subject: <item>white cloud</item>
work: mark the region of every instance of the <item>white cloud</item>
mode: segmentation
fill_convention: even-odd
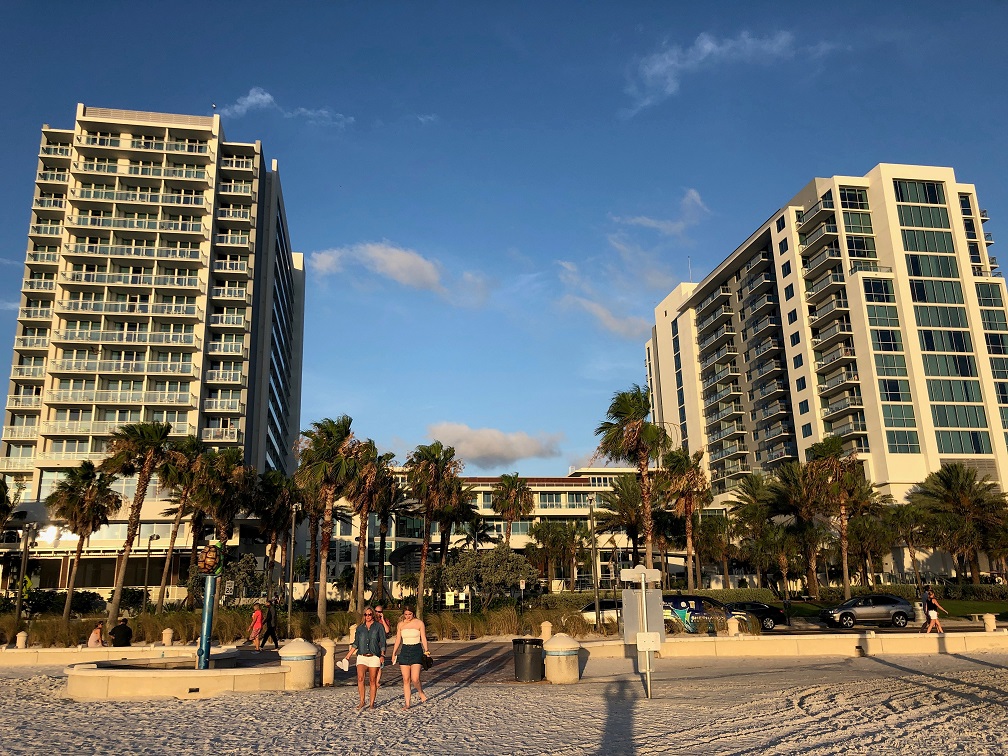
[[[563,439],[563,434],[541,434],[535,437],[524,432],[507,432],[490,428],[471,428],[465,424],[444,422],[428,426],[429,437],[456,448],[457,457],[480,468],[488,468],[509,466],[522,459],[537,458],[555,458],[560,456],[559,442]]]
[[[416,117],[419,122],[423,125],[429,125],[427,124],[437,123],[440,119],[437,114],[418,114]]]
[[[0,310],[9,311],[16,311],[20,309],[20,303],[17,301],[0,301]]]
[[[743,31],[734,38],[719,40],[706,32],[699,35],[689,48],[673,45],[646,56],[639,61],[625,92],[633,98],[634,104],[623,114],[630,116],[677,93],[684,77],[702,70],[725,64],[742,63],[764,63],[793,57],[797,51],[793,33],[781,31],[769,36],[759,37]],[[811,48],[813,56],[829,51],[820,44]]]
[[[354,118],[340,113],[335,113],[327,108],[307,108],[303,107],[285,108],[278,103],[272,94],[260,87],[251,87],[248,94],[238,98],[235,102],[220,109],[221,115],[225,117],[239,118],[254,110],[277,110],[284,118],[303,120],[314,125],[332,126],[343,129],[354,123]]]
[[[363,243],[310,253],[308,265],[319,275],[328,275],[342,271],[350,264],[355,264],[381,276],[411,288],[444,293],[439,266],[433,261],[412,250],[395,246],[387,241]]]
[[[688,188],[680,202],[679,217],[675,219],[657,219],[644,216],[638,216],[626,218],[618,217],[613,218],[616,222],[627,225],[653,229],[666,236],[681,236],[690,227],[698,224],[703,217],[710,213],[697,190],[693,188]]]
[[[643,318],[631,316],[620,316],[615,314],[607,307],[600,302],[576,295],[568,294],[561,300],[561,304],[572,305],[584,310],[594,317],[605,329],[617,335],[632,341],[639,341],[647,337],[651,331],[651,326],[648,321]]]

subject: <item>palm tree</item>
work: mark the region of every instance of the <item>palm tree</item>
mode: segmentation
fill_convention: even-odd
[[[943,523],[945,544],[952,553],[961,555],[969,560],[972,584],[980,584],[979,552],[1008,518],[1008,505],[1004,494],[988,474],[978,480],[976,469],[957,462],[944,465],[910,490],[907,496],[910,501],[924,508]]]
[[[1,533],[14,510],[15,503],[9,493],[9,489],[6,480],[0,476],[0,531]]]
[[[234,521],[240,513],[250,510],[255,496],[257,477],[255,469],[244,465],[244,451],[237,447],[227,447],[208,453],[207,472],[196,494],[199,505],[214,524],[217,540],[225,544],[233,535]]]
[[[722,568],[723,582],[723,588],[730,588],[729,561],[735,556],[738,551],[734,544],[735,533],[732,520],[725,516],[708,516],[701,519],[699,525],[699,540],[703,546],[703,552],[719,563]]]
[[[653,538],[651,461],[657,459],[668,445],[668,435],[664,429],[647,420],[651,413],[649,387],[634,384],[628,391],[614,393],[607,414],[607,420],[599,424],[594,433],[601,438],[596,454],[613,461],[627,462],[637,467],[641,490],[642,520],[645,554],[645,567],[649,569],[653,566],[652,546]]]
[[[333,514],[336,501],[341,496],[346,485],[353,477],[354,463],[351,453],[354,438],[351,429],[352,419],[345,414],[335,419],[327,418],[311,424],[311,428],[303,432],[306,443],[300,454],[300,465],[296,474],[299,484],[308,489],[318,491],[317,501],[322,507],[321,541],[319,551],[319,577],[321,585],[318,594],[317,613],[320,624],[325,625],[327,612],[328,555],[333,527]]]
[[[109,523],[109,518],[122,507],[122,497],[111,488],[115,479],[113,475],[98,471],[92,461],[83,461],[80,467],[68,470],[47,498],[46,504],[54,517],[65,522],[67,528],[78,537],[77,546],[69,577],[63,616],[64,623],[70,620],[72,598],[84,543],[96,530]]]
[[[464,538],[463,544],[464,548],[470,548],[475,551],[479,550],[480,546],[484,544],[495,544],[500,543],[502,539],[496,535],[486,518],[476,513],[470,520],[462,524],[462,534]]]
[[[521,478],[517,472],[511,474],[502,474],[492,493],[492,506],[494,511],[505,520],[504,543],[509,549],[512,526],[515,521],[531,514],[534,509],[534,496],[528,483],[527,479]]]
[[[440,509],[434,513],[434,520],[438,523],[440,543],[440,563],[443,567],[447,563],[447,559],[452,531],[470,521],[478,515],[478,509],[473,496],[474,487],[463,482],[460,478],[456,478],[451,484]]]
[[[919,505],[909,501],[905,501],[886,510],[886,519],[888,528],[906,547],[910,555],[912,567],[918,589],[923,585],[917,555],[917,547],[924,545],[927,531],[926,513]]]
[[[817,573],[817,561],[824,535],[822,525],[825,515],[830,510],[829,495],[829,481],[813,467],[797,461],[792,461],[778,466],[775,471],[775,478],[770,485],[771,496],[770,511],[772,516],[781,517],[793,532],[796,540],[801,546],[806,568],[807,588],[810,597],[819,598],[819,587]]]
[[[375,510],[389,479],[394,478],[391,466],[394,459],[394,453],[379,454],[373,439],[368,440],[354,444],[351,449],[351,454],[354,460],[353,475],[348,481],[345,494],[360,524],[356,574],[356,587],[352,611],[359,609],[364,603],[365,579],[368,545],[368,531],[370,515]],[[380,570],[384,575],[384,562],[380,566]]]
[[[260,475],[253,502],[252,513],[257,517],[261,528],[268,541],[267,551],[268,579],[267,597],[272,598],[275,585],[273,576],[276,563],[276,552],[281,545],[285,545],[290,534],[291,522],[295,506],[300,500],[300,492],[294,479],[276,470],[270,470]],[[284,547],[282,554],[287,553]]]
[[[109,606],[108,627],[118,623],[118,616],[130,553],[139,530],[141,512],[151,478],[169,457],[169,438],[171,427],[170,423],[151,422],[125,425],[114,431],[108,445],[108,456],[101,466],[102,470],[117,475],[137,475],[136,490],[130,509],[126,535],[116,577],[112,600]]]
[[[569,535],[564,523],[551,519],[543,519],[533,524],[529,529],[529,537],[534,541],[527,550],[530,561],[542,565],[543,574],[551,591],[555,572],[554,567],[558,564],[566,563],[568,552]]]
[[[446,447],[438,440],[428,445],[419,445],[409,456],[405,465],[409,489],[412,495],[418,502],[420,510],[423,514],[423,540],[421,549],[418,579],[416,616],[422,619],[425,589],[427,555],[429,550],[431,525],[434,512],[440,508],[454,478],[459,476],[464,464],[455,458],[455,447]]]
[[[639,479],[633,475],[621,475],[614,478],[611,491],[599,492],[599,506],[596,512],[596,532],[601,533],[624,533],[630,542],[632,551],[632,560],[635,565],[640,563],[640,535],[643,530],[643,518],[641,502],[641,492]]]
[[[675,449],[664,455],[662,477],[667,477],[666,482],[674,511],[684,519],[686,528],[685,535],[687,578],[687,586],[690,591],[695,587],[692,563],[693,549],[693,516],[711,497],[710,488],[701,464],[704,452],[700,450],[691,455],[684,449]],[[700,578],[698,565],[696,578]]]
[[[797,548],[798,544],[793,532],[782,523],[770,522],[765,536],[769,553],[771,553],[781,575],[782,583],[782,596],[785,601],[789,599],[789,582],[788,578],[792,556]]]
[[[162,513],[166,516],[174,516],[167,553],[165,559],[156,607],[156,614],[162,614],[175,545],[183,517],[191,513],[191,500],[196,489],[200,482],[200,477],[205,467],[207,448],[200,439],[193,435],[189,435],[185,438],[172,444],[168,457],[158,471],[159,486],[174,492],[175,506]]]
[[[770,521],[769,502],[771,495],[767,476],[758,472],[744,476],[733,492],[733,501],[730,510],[733,517],[737,535],[740,539],[740,555],[755,570],[757,587],[762,587],[762,573],[768,570],[773,561],[766,536],[767,527]]]
[[[374,509],[379,531],[379,561],[377,597],[377,601],[384,601],[385,585],[385,563],[386,547],[391,523],[412,513],[414,502],[406,498],[405,492],[395,475],[391,474],[384,477]]]

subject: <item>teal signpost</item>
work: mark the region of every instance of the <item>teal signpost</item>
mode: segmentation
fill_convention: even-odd
[[[205,576],[204,600],[200,641],[197,653],[197,669],[209,669],[212,627],[215,602],[216,582],[223,569],[223,556],[220,542],[213,544],[208,544],[201,552],[198,557],[197,564],[200,574]]]

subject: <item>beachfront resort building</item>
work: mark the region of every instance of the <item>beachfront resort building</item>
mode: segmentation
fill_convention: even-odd
[[[962,461],[1003,483],[1008,482],[1008,327],[1005,284],[991,251],[993,236],[982,229],[988,218],[973,185],[959,182],[952,168],[880,164],[863,176],[816,177],[698,283],[682,283],[656,307],[653,334],[645,348],[655,421],[674,429],[691,450],[705,449],[704,459],[716,494],[729,493],[747,473],[806,458],[810,445],[832,435],[860,454],[870,478],[900,501],[909,488],[948,461]]]
[[[0,456],[0,471],[23,502],[44,501],[63,472],[85,460],[103,460],[111,432],[124,424],[149,421],[171,422],[173,437],[194,434],[213,447],[240,447],[249,466],[294,472],[293,449],[299,434],[304,293],[303,256],[292,250],[276,160],[267,163],[260,142],[226,142],[219,115],[203,117],[79,106],[71,129],[43,125],[31,205],[24,273]],[[90,538],[76,583],[80,589],[112,586],[116,552],[122,547],[127,523],[117,520]],[[42,587],[64,587],[76,537],[47,527],[34,550]],[[138,585],[142,546],[153,547],[159,576],[170,527],[152,483],[127,584]],[[185,528],[177,545],[187,558],[191,534]],[[122,493],[132,498],[131,480],[123,480]]]

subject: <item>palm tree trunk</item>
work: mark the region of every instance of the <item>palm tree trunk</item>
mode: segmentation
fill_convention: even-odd
[[[317,601],[317,614],[320,624],[324,627],[327,622],[328,557],[333,526],[333,511],[334,503],[331,495],[326,495],[324,513],[321,528],[321,542],[319,548],[319,587]]]
[[[362,507],[359,515],[360,519],[360,526],[357,561],[357,570],[353,611],[359,611],[364,605],[364,592],[366,580],[367,551],[368,547],[368,535],[370,507],[366,502]]]
[[[140,524],[140,515],[152,473],[152,465],[145,461],[138,474],[136,493],[131,507],[126,536],[123,547],[121,562],[118,567],[115,585],[111,602],[109,608],[107,627],[111,628],[118,624],[119,616],[119,611],[129,558]]]
[[[170,572],[173,553],[185,506],[185,497],[180,497],[177,513],[173,523],[159,590],[158,598],[155,613],[159,615],[163,613],[164,601]]]
[[[441,528],[439,535],[440,555],[439,564],[443,567],[446,563],[451,531],[451,525],[446,529]]]
[[[973,585],[980,585],[980,575],[979,552],[975,549],[970,552],[970,561],[971,581]]]
[[[311,536],[309,552],[309,560],[307,580],[308,584],[306,595],[310,598],[317,598],[316,585],[316,579],[319,557],[318,530],[319,532],[319,516],[314,512],[309,515],[309,529]]]
[[[907,547],[911,557],[912,566],[915,576],[916,584],[921,587],[922,584],[922,580],[917,559],[915,550],[913,544],[907,539]]]
[[[387,521],[380,524],[379,571],[377,595],[377,601],[384,602],[385,580],[385,556],[388,526]]]
[[[722,564],[723,574],[724,588],[730,588],[729,564],[729,560],[727,555],[723,555]]]
[[[702,588],[702,563],[700,551],[699,549],[694,549],[695,569],[695,573],[694,577],[696,586],[698,588]]]
[[[512,527],[513,523],[513,519],[509,519],[505,521],[504,543],[506,547],[510,550],[510,540]]]
[[[694,550],[693,539],[693,532],[692,513],[688,504],[684,507],[685,511],[685,534],[686,562],[687,588],[691,591],[695,589],[695,579],[693,565]]]
[[[668,579],[668,546],[667,542],[663,542],[661,546],[661,559],[662,577],[660,585],[663,590],[667,587]]]
[[[841,504],[839,518],[840,518],[839,527],[840,544],[842,568],[842,575],[844,594],[844,600],[851,599],[851,589],[849,572],[848,537],[848,524],[846,504]]]
[[[783,553],[778,556],[778,566],[780,570],[782,578],[782,594],[785,601],[789,600],[788,572],[787,567],[787,555]]]
[[[807,548],[807,590],[810,597],[818,599],[819,595],[819,589],[817,571],[817,553],[814,547]]]
[[[85,538],[79,534],[77,548],[71,569],[67,589],[67,594],[63,614],[63,618],[64,624],[68,623],[70,618],[73,592],[75,585],[77,571],[81,557]]]
[[[271,535],[267,558],[268,569],[267,592],[267,599],[271,600],[274,594],[274,572],[276,553],[278,546],[278,537],[275,530]]]
[[[422,619],[423,614],[425,590],[426,562],[430,544],[431,512],[432,508],[429,502],[425,507],[423,520],[424,524],[423,539],[420,557],[420,562],[417,587],[417,602],[415,615],[418,619]]]
[[[651,478],[649,471],[649,459],[646,452],[638,460],[638,466],[641,478],[641,487],[642,515],[644,534],[644,549],[645,569],[653,569],[653,524]]]
[[[203,518],[198,509],[194,514],[189,525],[192,529],[192,540],[190,552],[189,571],[197,563],[198,553],[198,544],[203,528]],[[191,609],[195,603],[195,597],[187,590],[186,605]],[[188,574],[187,576],[187,586],[188,584]]]

